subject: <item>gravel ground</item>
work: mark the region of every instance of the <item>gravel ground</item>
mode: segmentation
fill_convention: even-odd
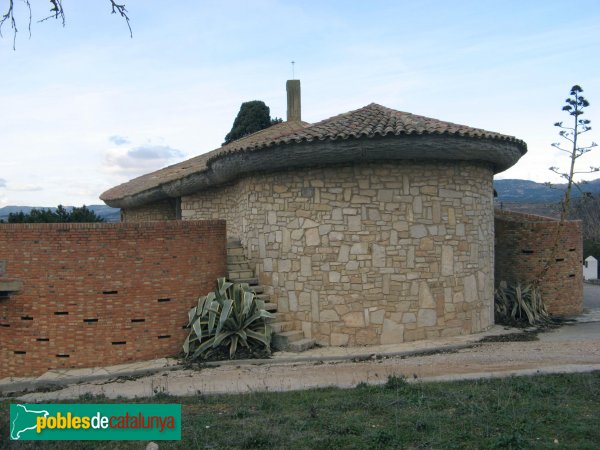
[[[539,341],[484,343],[469,348],[447,353],[403,358],[392,357],[358,362],[347,361],[339,362],[225,366],[209,369],[172,371],[135,379],[74,385],[58,391],[27,394],[19,398],[25,401],[47,401],[57,399],[75,399],[84,394],[99,395],[115,398],[121,396],[125,398],[146,397],[161,393],[176,395],[186,395],[228,393],[240,393],[258,391],[281,391],[330,386],[352,387],[361,382],[376,384],[385,382],[389,376],[402,376],[412,379],[455,378],[479,376],[499,376],[516,371],[545,369],[550,370],[581,370],[600,369],[600,322],[573,324],[539,334]]]
[[[231,365],[195,370],[183,370],[169,371],[139,378],[92,382],[69,386],[60,390],[49,392],[39,392],[23,395],[20,399],[24,401],[50,401],[56,399],[75,399],[82,395],[103,395],[112,398],[150,397],[157,394],[185,395],[295,390],[329,386],[352,387],[362,382],[373,384],[385,382],[389,376],[401,376],[413,380],[469,378],[491,376],[501,376],[518,372],[531,373],[538,371],[579,371],[600,370],[600,286],[586,284],[584,303],[586,313],[574,323],[540,333],[537,340],[514,342],[488,342],[476,344],[469,348],[424,356],[375,358],[365,361],[308,362],[285,363],[270,362],[264,365]]]

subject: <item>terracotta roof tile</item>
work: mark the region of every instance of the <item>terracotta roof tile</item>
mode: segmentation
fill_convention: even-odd
[[[302,122],[284,122],[235,141],[210,152],[142,176],[115,187],[102,194],[101,199],[107,201],[120,199],[124,197],[138,194],[179,179],[195,173],[206,171],[211,162],[227,154],[256,150],[262,148],[297,143],[318,141],[369,138],[392,135],[450,135],[507,141],[514,143],[525,151],[526,144],[514,137],[395,110],[372,103],[362,108],[335,116],[313,124]]]

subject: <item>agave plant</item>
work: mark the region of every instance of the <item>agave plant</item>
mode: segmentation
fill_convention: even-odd
[[[496,317],[498,322],[506,322],[510,321],[522,322],[526,320],[530,325],[549,322],[550,318],[542,299],[540,289],[534,285],[522,285],[518,283],[515,285],[507,285],[504,283],[495,291],[495,307]]]
[[[270,352],[271,329],[266,320],[275,316],[267,311],[263,301],[255,298],[254,294],[246,283],[231,283],[220,277],[217,281],[217,289],[205,296],[199,298],[197,306],[193,307],[188,313],[190,332],[183,345],[184,354],[187,359],[206,359],[215,348],[228,345],[230,358],[234,357],[239,345],[251,349],[262,345]]]

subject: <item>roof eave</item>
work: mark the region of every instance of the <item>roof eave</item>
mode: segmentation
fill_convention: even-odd
[[[361,162],[390,161],[472,161],[490,164],[494,173],[502,172],[515,164],[526,151],[526,144],[522,141],[507,139],[493,139],[441,134],[421,135],[406,135],[378,136],[370,138],[354,138],[283,144],[257,149],[251,149],[220,155],[212,160],[207,169],[193,173],[173,181],[169,181],[147,190],[119,198],[101,198],[110,206],[122,208],[131,208],[168,198],[176,198],[226,183],[237,177],[260,171],[274,171],[315,166],[347,164]]]

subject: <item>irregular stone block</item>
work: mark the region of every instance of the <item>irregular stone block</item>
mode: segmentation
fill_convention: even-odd
[[[336,322],[340,319],[338,314],[335,310],[329,309],[328,310],[324,310],[320,311],[320,320],[323,322]]]
[[[320,319],[319,293],[316,291],[311,291],[311,310],[312,320],[318,322]],[[305,332],[306,337],[311,337],[310,335]]]
[[[410,227],[410,236],[413,238],[422,238],[426,236],[427,236],[427,230],[425,226],[420,224],[416,225],[414,225]]]
[[[306,292],[300,292],[299,297],[299,304],[303,306],[307,306],[311,305],[311,298],[310,293]]]
[[[348,334],[340,333],[331,333],[330,341],[330,345],[335,346],[345,346],[348,344],[349,336]]]
[[[404,342],[404,325],[398,323],[388,319],[385,319],[383,323],[383,328],[380,342],[383,344],[391,344]]]
[[[353,216],[348,216],[348,230],[351,231],[360,231],[362,228],[361,217],[357,215]]]
[[[373,267],[386,267],[386,256],[385,247],[379,245],[374,243],[372,246],[372,261]]]
[[[453,247],[446,245],[442,246],[442,251],[441,272],[442,276],[449,276],[454,274],[454,258]]]
[[[435,310],[431,309],[422,309],[418,311],[417,318],[417,326],[420,327],[428,326],[432,326],[436,325],[437,319],[437,315]]]
[[[306,245],[309,246],[316,246],[320,244],[320,238],[318,228],[313,228],[306,230],[305,234],[306,240]]]
[[[370,323],[375,324],[382,324],[384,320],[385,313],[385,309],[380,309],[369,313],[371,314],[370,315]]]
[[[402,322],[405,323],[412,323],[416,322],[416,315],[413,313],[409,312],[405,312],[402,317]]]
[[[348,245],[342,244],[340,247],[337,260],[339,262],[348,262],[349,258],[350,248]]]
[[[295,229],[291,231],[291,239],[296,240],[301,240],[304,234],[304,230],[300,229]]]
[[[463,278],[464,288],[464,300],[468,303],[474,302],[478,296],[476,279],[475,275],[470,275]]]
[[[435,308],[436,304],[434,300],[430,290],[427,282],[424,281],[419,284],[419,308]]]
[[[301,256],[301,275],[306,276],[311,276],[312,274],[312,264],[311,257],[307,256]]]
[[[391,189],[379,189],[377,192],[377,197],[378,201],[383,202],[391,202],[393,201],[394,191]]]
[[[368,254],[368,243],[364,242],[359,242],[361,243],[357,243],[353,244],[351,250],[350,248],[350,253],[354,255],[364,255]]]
[[[278,271],[281,272],[290,272],[292,265],[291,261],[287,259],[283,260],[278,260]]]
[[[342,318],[344,322],[347,327],[364,327],[365,325],[363,312],[352,312],[345,314]]]

